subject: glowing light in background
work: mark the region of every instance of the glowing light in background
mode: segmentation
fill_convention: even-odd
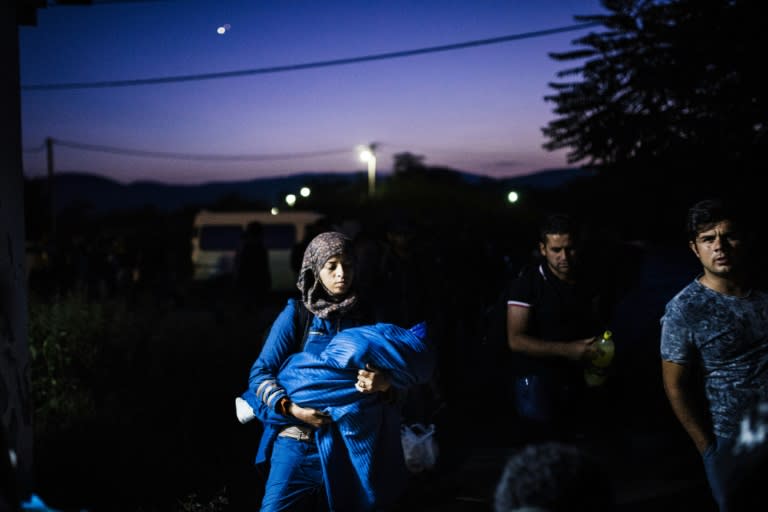
[[[311,192],[309,188],[307,187],[302,187],[300,190],[300,195],[305,198],[309,196]]]
[[[507,199],[509,203],[515,203],[517,202],[519,198],[519,194],[518,193],[514,191],[510,191],[507,196]]]
[[[368,192],[369,196],[373,196],[375,192],[376,158],[375,151],[377,144],[372,143],[367,146],[362,146],[358,147],[360,160],[368,164],[368,179],[369,183]]]
[[[218,35],[223,35],[230,30],[231,26],[230,24],[225,24],[223,25],[218,27],[216,31]]]

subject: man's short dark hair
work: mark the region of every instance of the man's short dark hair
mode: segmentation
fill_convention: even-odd
[[[611,511],[615,509],[614,485],[602,462],[584,449],[574,445],[558,442],[545,442],[527,445],[509,457],[495,491],[494,502],[494,512],[508,512],[525,507],[536,507],[552,512],[586,510],[593,512]]]
[[[736,225],[740,223],[740,217],[736,209],[731,205],[723,200],[718,198],[701,200],[688,209],[686,229],[689,242],[695,241],[698,235],[703,231],[710,229],[719,223],[727,220]]]
[[[560,234],[567,234],[574,238],[576,238],[578,234],[577,224],[574,218],[570,215],[566,213],[553,213],[546,216],[541,223],[539,229],[539,238],[542,243],[546,243],[546,239],[547,235]]]

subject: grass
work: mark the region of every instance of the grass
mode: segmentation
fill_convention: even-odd
[[[50,506],[61,510],[190,511],[220,511],[232,501],[251,499],[233,494],[250,492],[245,485],[233,490],[232,482],[249,471],[259,433],[257,424],[239,425],[234,414],[234,397],[246,387],[249,366],[257,355],[262,335],[277,309],[250,310],[225,297],[210,295],[214,290],[200,289],[180,304],[147,296],[131,303],[121,298],[89,300],[80,293],[58,296],[47,302],[34,297],[30,303],[30,349],[32,353],[32,391],[34,407],[36,491]]]

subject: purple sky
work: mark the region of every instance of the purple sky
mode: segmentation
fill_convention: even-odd
[[[569,64],[552,61],[547,52],[570,50],[572,40],[588,32],[584,30],[456,50],[345,65],[225,78],[118,87],[22,91],[22,127],[25,175],[34,176],[46,174],[45,152],[40,150],[46,137],[73,143],[139,151],[199,155],[240,155],[265,157],[240,161],[157,158],[55,146],[55,171],[82,171],[105,175],[123,182],[146,180],[180,183],[239,180],[312,171],[354,172],[365,169],[355,150],[360,144],[379,142],[377,172],[390,173],[394,153],[407,151],[424,156],[426,162],[496,177],[521,175],[566,165],[564,152],[545,152],[540,128],[553,118],[552,107],[542,97],[552,92],[546,85]],[[383,0],[187,0],[99,4],[95,5],[50,7],[38,10],[38,25],[20,28],[21,85],[85,83],[204,74],[298,64],[410,50],[576,25],[573,15],[601,13],[598,0]],[[333,154],[276,159],[271,156],[329,152]],[[228,24],[230,29],[220,36],[216,28]]]

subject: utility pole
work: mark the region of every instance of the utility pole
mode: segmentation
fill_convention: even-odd
[[[47,163],[47,190],[50,219],[50,242],[55,244],[56,238],[56,219],[55,196],[54,173],[54,158],[53,147],[54,141],[50,136],[45,139]]]

